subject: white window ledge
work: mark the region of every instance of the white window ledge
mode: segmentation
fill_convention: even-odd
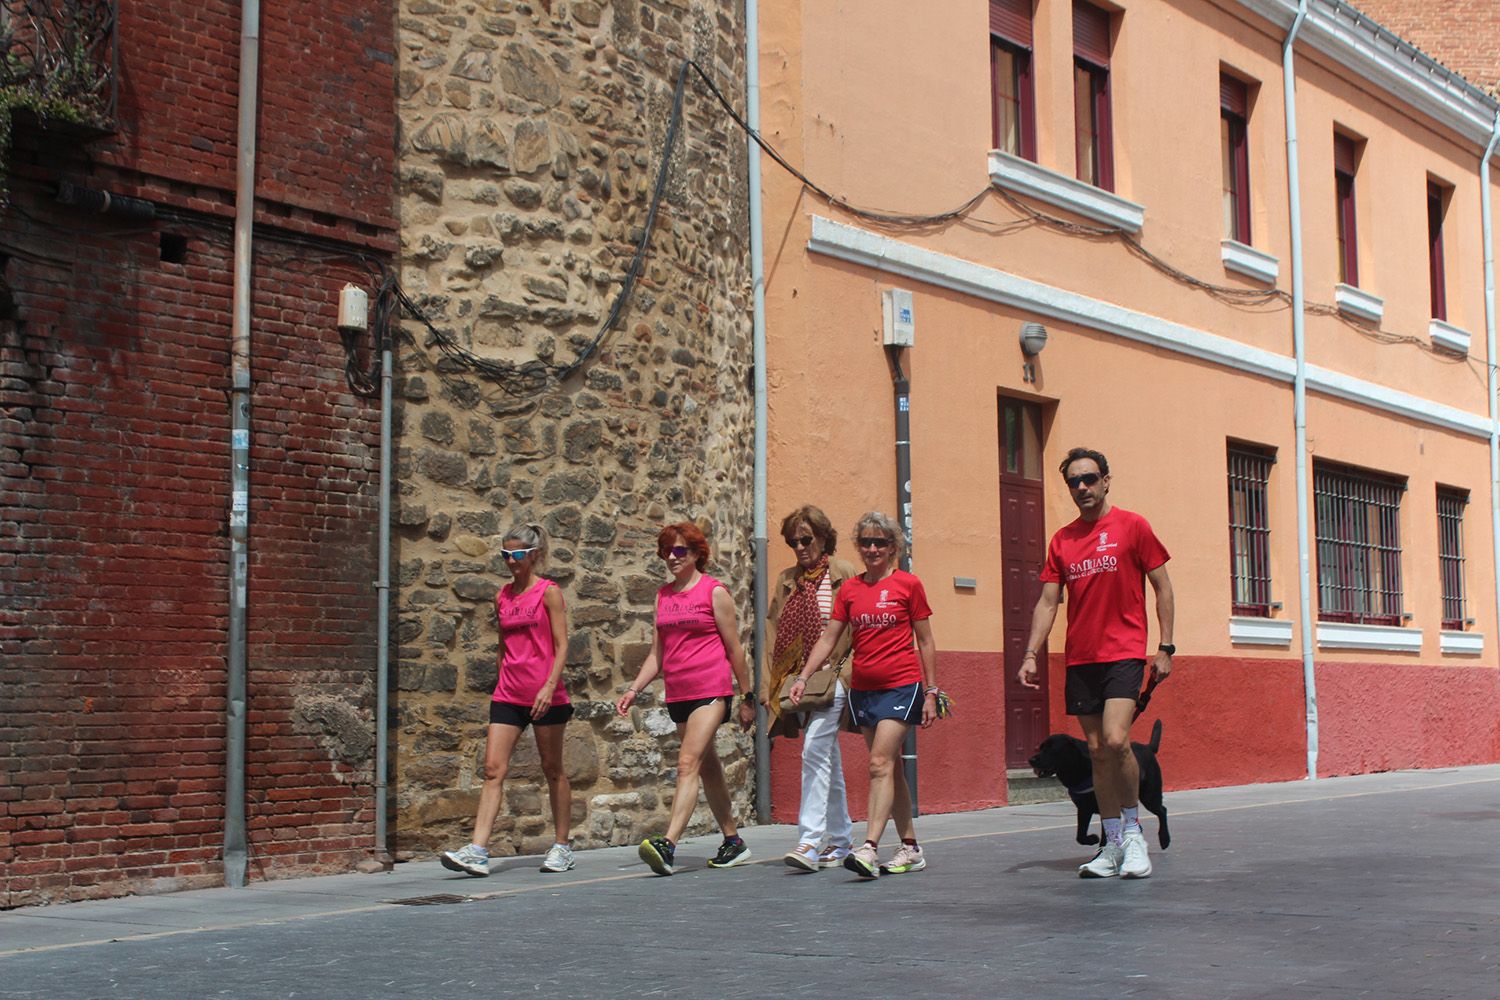
[[[1391,626],[1320,622],[1317,627],[1316,637],[1318,647],[1328,649],[1355,649],[1397,652],[1421,652],[1423,640],[1423,630]]]
[[[1104,225],[1117,227],[1132,233],[1140,232],[1144,222],[1144,207],[1096,187],[1001,150],[992,150],[989,155],[989,173],[992,184],[1008,191],[1025,195]]]
[[[1484,636],[1480,633],[1455,631],[1441,631],[1440,636],[1440,649],[1443,654],[1458,655],[1482,655],[1484,648]]]
[[[1471,336],[1469,332],[1438,319],[1431,319],[1429,323],[1429,337],[1434,346],[1464,355],[1468,354],[1471,343]]]
[[[1336,284],[1334,289],[1335,301],[1338,309],[1346,314],[1378,324],[1383,320],[1383,299],[1353,286],[1345,284]]]
[[[1279,261],[1276,257],[1269,255],[1237,241],[1225,239],[1221,243],[1221,254],[1224,266],[1228,270],[1272,286],[1276,284],[1279,274]]]
[[[1293,624],[1291,620],[1244,616],[1235,616],[1228,619],[1230,641],[1236,645],[1289,646],[1292,640]]]

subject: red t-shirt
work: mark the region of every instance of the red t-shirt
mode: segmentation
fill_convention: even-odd
[[[920,579],[909,573],[897,570],[874,585],[866,583],[862,576],[856,576],[844,582],[834,595],[832,619],[850,624],[852,631],[853,669],[849,687],[865,691],[896,688],[922,680],[921,663],[913,643],[912,623],[930,618],[932,614]]]
[[[1165,564],[1171,558],[1144,517],[1116,506],[1096,521],[1076,520],[1057,531],[1050,543],[1041,581],[1065,584],[1067,609],[1066,661],[1068,665],[1146,658],[1147,628],[1144,589],[1144,574]]]

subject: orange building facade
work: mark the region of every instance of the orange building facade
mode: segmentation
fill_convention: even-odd
[[[909,381],[912,563],[933,604],[941,684],[957,698],[958,714],[919,735],[920,798],[925,812],[985,807],[1007,801],[1006,774],[1047,731],[1078,731],[1062,710],[1064,616],[1051,634],[1046,696],[1031,699],[1014,684],[1047,537],[1076,515],[1056,466],[1075,444],[1103,450],[1112,464],[1112,501],[1147,517],[1172,554],[1178,668],[1139,727],[1164,720],[1163,768],[1170,788],[1500,761],[1494,469],[1493,305],[1486,302],[1485,157],[1496,131],[1496,102],[1343,4],[1278,0],[1144,0],[1103,6],[1065,0],[970,0],[929,6],[889,0],[761,0],[761,131],[791,162],[850,207],[936,214],[986,192],[960,219],[885,220],[825,202],[765,160],[763,222],[769,386],[769,521],[804,502],[821,504],[844,536],[867,508],[898,514],[894,364]],[[774,815],[795,815],[798,743],[780,740],[771,754]],[[887,348],[891,303],[910,293],[910,347]],[[851,799],[862,801],[861,757],[850,743]]]

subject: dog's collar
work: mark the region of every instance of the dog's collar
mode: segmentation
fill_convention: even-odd
[[[1092,779],[1092,774],[1088,778],[1076,784],[1072,785],[1065,784],[1066,789],[1070,795],[1075,796],[1086,794],[1094,791],[1094,787]]]

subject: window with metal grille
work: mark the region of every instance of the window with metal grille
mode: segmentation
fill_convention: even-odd
[[[1439,486],[1437,492],[1437,505],[1439,536],[1439,559],[1441,579],[1442,611],[1441,629],[1462,630],[1466,623],[1466,608],[1464,578],[1464,560],[1462,534],[1463,511],[1469,500],[1468,492]]]
[[[1400,499],[1405,490],[1404,481],[1344,466],[1314,463],[1314,483],[1318,587],[1320,620],[1372,624],[1401,625],[1403,620],[1399,528]]]
[[[1275,461],[1274,452],[1231,444],[1228,448],[1229,535],[1232,601],[1232,614],[1267,617],[1271,612],[1269,526],[1267,495],[1270,470]]]

